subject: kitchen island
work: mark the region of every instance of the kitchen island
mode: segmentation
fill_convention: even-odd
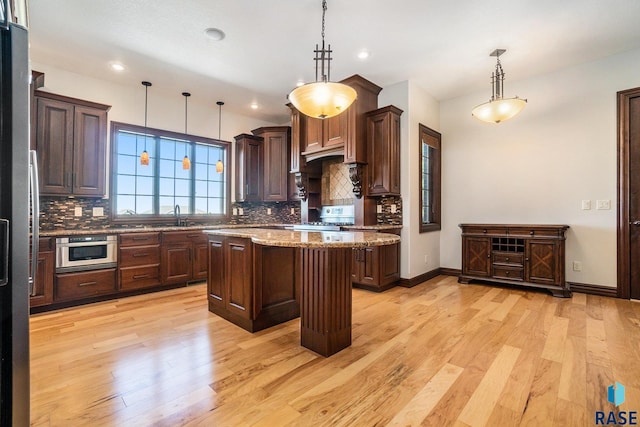
[[[301,319],[301,345],[324,356],[329,356],[351,345],[351,315],[352,311],[351,280],[352,249],[357,248],[397,244],[400,240],[400,236],[384,233],[358,232],[313,232],[246,228],[205,230],[209,240],[209,265],[208,288],[209,310],[252,332],[295,318],[299,315]]]

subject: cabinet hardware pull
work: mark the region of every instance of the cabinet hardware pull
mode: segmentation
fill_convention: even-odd
[[[191,235],[187,235],[187,237],[191,238],[195,238],[200,236],[200,234],[189,234]]]
[[[630,223],[631,224],[635,226],[640,226],[640,220],[637,220]]]
[[[491,256],[491,254],[489,254],[488,253],[487,258],[490,258]]]
[[[508,257],[506,257],[506,261],[509,261],[511,259]]]
[[[88,286],[96,285],[98,283],[94,281],[91,282],[87,282],[78,284],[79,287]]]
[[[135,279],[139,279],[148,278],[149,276],[149,274],[145,274],[141,275],[134,275],[133,278]]]
[[[483,233],[487,233],[487,230],[485,229],[483,229]]]
[[[509,271],[506,271],[506,272],[507,277],[510,273]]]
[[[529,231],[531,232],[528,234],[533,235],[534,235],[535,231],[531,230],[533,231]]]
[[[530,258],[525,258],[525,262],[526,260],[528,263],[529,259]]]
[[[147,240],[150,238],[146,237],[133,237],[133,240],[138,241],[142,241]]]
[[[136,257],[145,257],[149,255],[148,253],[135,253],[131,256]]]

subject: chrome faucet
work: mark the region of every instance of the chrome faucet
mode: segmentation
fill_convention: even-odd
[[[181,224],[181,219],[180,206],[177,204],[176,203],[174,210],[174,216],[176,219],[176,226],[180,226]]]

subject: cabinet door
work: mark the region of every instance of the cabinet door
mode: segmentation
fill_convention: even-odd
[[[34,292],[29,301],[30,303],[30,307],[34,307],[51,304],[53,301],[53,287],[54,279],[55,257],[55,252],[40,252],[38,256],[37,263],[36,280],[34,284]]]
[[[39,159],[40,192],[44,195],[69,195],[72,191],[73,141],[73,130],[74,110],[73,105],[61,101],[43,98],[37,98],[37,107],[36,148]]]
[[[227,262],[225,270],[226,294],[227,295],[226,308],[229,312],[240,316],[249,319],[251,318],[251,290],[253,274],[252,269],[251,242],[249,239],[236,238],[228,238],[225,247]]]
[[[559,277],[558,254],[558,246],[556,242],[552,240],[528,240],[526,247],[526,280],[533,283],[557,285],[561,285]]]
[[[225,274],[224,238],[218,238],[218,236],[210,236],[208,244],[208,267],[207,280],[208,298],[209,304],[224,308],[225,306],[224,299],[225,301],[225,284],[224,280]]]
[[[268,132],[263,134],[264,142],[264,180],[263,201],[288,201],[289,157],[290,146],[288,132],[284,132]]]
[[[380,265],[379,272],[380,276],[379,281],[379,286],[385,286],[391,283],[398,281],[400,277],[400,244],[394,244],[392,245],[388,245],[377,247],[379,254],[379,261]]]
[[[193,245],[193,251],[194,257],[192,269],[193,276],[193,280],[206,280],[208,271],[208,243],[198,243]]]
[[[362,265],[360,260],[361,258],[361,248],[352,248],[352,254],[351,273],[352,283],[360,283],[362,274]]]
[[[302,145],[302,152],[311,152],[321,150],[323,147],[323,120],[311,118],[307,116],[302,115],[301,120],[304,120],[305,124]]]
[[[90,196],[103,196],[105,192],[105,169],[106,147],[106,111],[82,106],[76,106],[74,116],[73,163],[73,193],[77,195]]]
[[[478,276],[490,276],[491,260],[491,243],[489,238],[481,237],[463,237],[463,274]]]
[[[369,195],[389,195],[400,194],[400,172],[399,168],[400,156],[399,152],[400,136],[400,116],[395,107],[386,107],[367,117],[367,154],[369,173]]]
[[[56,274],[54,297],[55,302],[75,300],[109,294],[116,293],[116,269],[98,270],[74,273]]]
[[[263,174],[262,161],[262,143],[255,141],[249,141],[246,146],[245,179],[246,190],[245,199],[247,201],[262,201],[262,178]]]
[[[176,243],[168,245],[163,245],[162,256],[162,284],[179,283],[184,283],[190,281],[192,277],[192,255],[191,257],[192,246],[190,242],[185,242],[181,243]]]
[[[349,127],[349,115],[348,111],[338,115],[324,120],[323,127],[323,146],[327,147],[344,144],[347,138]]]

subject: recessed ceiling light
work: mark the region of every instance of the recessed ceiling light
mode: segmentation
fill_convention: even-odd
[[[126,68],[122,63],[113,61],[109,63],[110,67],[113,71],[120,72],[124,71]]]
[[[225,37],[225,33],[221,30],[217,28],[208,28],[203,32],[211,39],[216,41],[220,41],[224,39]]]
[[[258,109],[259,107],[259,105],[255,102],[254,102],[250,105],[252,109]]]
[[[357,55],[358,58],[363,60],[369,58],[369,57],[371,53],[367,50],[363,49]]]

